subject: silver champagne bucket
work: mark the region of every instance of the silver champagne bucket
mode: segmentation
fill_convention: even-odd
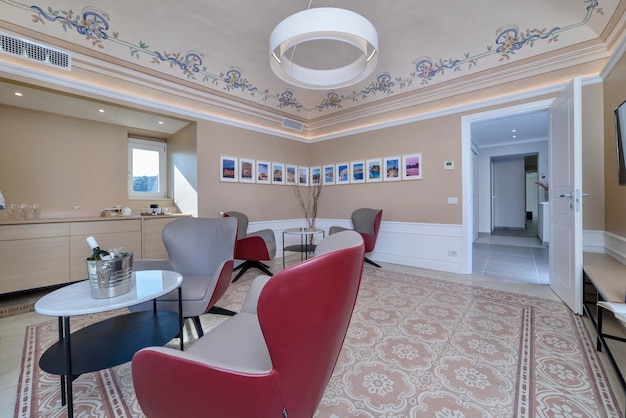
[[[133,252],[124,252],[114,254],[112,260],[92,260],[86,259],[88,273],[92,298],[99,299],[115,297],[129,292],[132,287],[132,279]]]

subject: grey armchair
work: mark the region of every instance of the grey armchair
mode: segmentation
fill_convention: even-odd
[[[233,282],[237,281],[249,268],[257,268],[271,277],[273,273],[269,270],[269,266],[261,261],[268,261],[274,258],[276,251],[276,244],[274,231],[270,229],[266,229],[252,232],[248,234],[247,231],[249,221],[247,215],[236,211],[222,212],[222,217],[235,217],[238,221],[238,233],[235,251],[235,259],[244,261],[233,270],[240,270]]]
[[[230,284],[233,270],[237,225],[236,218],[181,218],[167,224],[163,229],[162,236],[169,258],[156,260],[142,259],[134,260],[133,270],[170,270],[183,274],[182,295],[183,316],[193,320],[198,336],[203,335],[199,316],[210,311],[234,316],[234,312],[215,307],[215,303],[221,298]],[[177,311],[178,307],[177,294],[174,292],[157,299],[157,308]],[[152,307],[151,303],[136,306],[131,310],[144,310]]]
[[[358,232],[363,238],[365,246],[365,253],[368,253],[374,250],[382,218],[382,209],[361,208],[354,211],[351,216],[352,224],[353,222],[354,231]],[[329,230],[329,235],[342,231],[347,230],[347,228],[336,226],[332,226]],[[365,258],[365,262],[380,268],[381,266],[366,257]]]

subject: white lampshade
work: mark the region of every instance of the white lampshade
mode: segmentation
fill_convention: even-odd
[[[378,60],[378,38],[376,30],[372,24],[362,16],[349,10],[328,7],[308,9],[290,16],[279,23],[271,33],[269,45],[270,65],[274,73],[285,82],[300,87],[319,90],[340,88],[352,85],[364,79],[375,70]]]

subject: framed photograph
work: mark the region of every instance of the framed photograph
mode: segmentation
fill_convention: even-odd
[[[242,182],[255,183],[255,159],[239,158],[239,181]]]
[[[298,166],[298,175],[297,182],[298,180],[298,185],[303,186],[308,186],[309,184],[309,167],[306,167]]]
[[[401,156],[392,156],[384,158],[383,172],[383,177],[384,181],[397,181],[401,180],[401,173],[400,169],[401,163]]]
[[[365,180],[365,161],[352,161],[350,167],[351,183],[363,183]]]
[[[382,181],[382,161],[379,157],[378,159],[370,159],[366,160],[366,164],[365,166],[366,172],[365,171],[366,178],[366,182],[378,182]]]
[[[220,181],[227,182],[238,182],[238,161],[237,157],[220,156]]]
[[[270,163],[266,161],[262,161],[256,160],[256,182],[262,184],[270,184],[271,181],[270,176],[271,174]]]
[[[350,181],[350,172],[349,165],[346,161],[345,163],[340,163],[336,164],[336,171],[335,176],[336,180],[336,184],[348,184]]]
[[[323,166],[322,170],[323,172],[323,185],[331,185],[335,184],[335,165],[333,164],[331,165],[327,165]]]
[[[296,165],[286,164],[285,169],[285,183],[289,185],[294,185],[296,184],[297,174],[297,167]]]
[[[272,167],[271,171],[272,175],[271,180],[272,184],[285,184],[285,165],[282,163],[277,163],[273,162],[271,166]]]
[[[321,184],[322,179],[321,174],[321,169],[320,165],[315,167],[311,167],[310,170],[310,185],[314,185]]]
[[[422,179],[422,157],[421,152],[417,154],[409,154],[403,155],[402,172],[402,176],[403,180],[411,180]]]

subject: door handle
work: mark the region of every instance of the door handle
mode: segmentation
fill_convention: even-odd
[[[589,193],[584,193],[583,192],[582,197],[589,197],[590,196]]]

